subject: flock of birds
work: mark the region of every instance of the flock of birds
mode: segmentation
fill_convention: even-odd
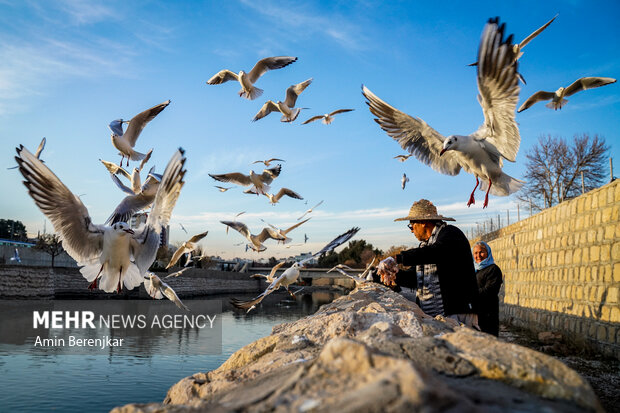
[[[170,104],[168,100],[138,114],[129,120],[117,119],[109,123],[112,143],[121,157],[119,164],[101,160],[116,186],[126,195],[103,224],[94,224],[85,206],[40,159],[46,143],[45,137],[34,154],[21,145],[17,149],[16,160],[29,194],[39,208],[52,223],[68,254],[78,262],[82,274],[90,283],[89,288],[99,288],[106,292],[121,291],[123,287],[130,290],[142,284],[153,298],[167,297],[179,307],[187,309],[172,289],[156,275],[148,271],[155,259],[162,229],[167,226],[185,180],[185,152],[180,148],[174,153],[162,174],[157,174],[153,166],[142,178],[143,171],[153,152],[139,153],[134,148],[143,128]],[[394,157],[402,162],[413,156],[441,173],[455,175],[463,169],[476,177],[476,185],[467,202],[468,206],[475,203],[474,194],[477,187],[486,192],[483,208],[488,205],[488,194],[506,196],[518,190],[524,183],[502,172],[503,160],[514,162],[520,146],[520,136],[514,113],[527,109],[539,101],[550,100],[549,108],[560,109],[567,103],[565,98],[581,91],[613,83],[616,79],[600,77],[584,77],[554,92],[539,91],[526,100],[516,112],[520,89],[519,82],[526,82],[517,70],[523,47],[552,23],[555,17],[518,44],[512,44],[512,36],[504,36],[505,25],[496,18],[487,21],[480,41],[476,66],[479,102],[484,116],[484,123],[472,134],[443,136],[419,118],[410,116],[389,105],[362,85],[362,91],[370,110],[379,126],[409,153]],[[266,197],[273,206],[286,197],[301,200],[302,196],[292,189],[283,187],[276,192],[270,186],[282,173],[282,164],[270,165],[275,162],[286,162],[278,157],[252,162],[265,164],[262,172],[209,174],[214,180],[247,187],[244,193]],[[285,262],[278,263],[268,275],[262,275],[270,284],[264,292],[252,300],[231,300],[234,306],[249,311],[257,306],[266,296],[283,286],[290,294],[289,286],[298,280],[300,270],[308,261],[337,247],[355,235],[360,228],[355,227],[337,237],[316,253],[305,259],[295,262],[277,277],[276,272]],[[214,86],[234,79],[242,85],[238,96],[251,100],[258,98],[264,91],[254,85],[267,71],[284,68],[296,61],[296,57],[280,56],[260,59],[249,73],[221,70],[207,81]],[[248,242],[245,248],[259,252],[266,251],[265,243],[269,238],[287,244],[292,240],[286,235],[312,218],[301,220],[324,202],[320,201],[298,218],[299,222],[284,230],[269,223],[255,236],[246,225],[236,219],[245,212],[238,213],[232,220],[221,220],[222,224],[239,232]],[[285,101],[267,101],[252,120],[258,120],[277,110],[282,114],[281,122],[294,122],[303,108],[296,107],[298,97],[313,81],[309,79],[287,88]],[[199,242],[208,235],[206,231],[191,237],[179,247],[168,264],[167,269],[172,267],[187,253],[186,267],[166,277],[178,277],[186,271]],[[339,109],[329,113],[308,118],[303,125],[322,119],[324,124],[330,124],[336,114],[349,112],[354,109]],[[127,223],[138,213],[149,208],[145,223],[134,229]],[[123,168],[123,161],[141,162],[130,172]],[[360,282],[366,281],[374,261],[360,277],[350,276]],[[339,265],[331,269],[349,276],[346,266]],[[404,173],[400,184],[404,190],[409,178]],[[233,187],[216,186],[222,193]]]

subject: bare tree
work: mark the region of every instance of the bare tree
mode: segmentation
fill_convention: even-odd
[[[519,200],[532,205],[536,209],[541,210],[581,194],[581,173],[583,172],[585,190],[589,191],[600,186],[604,182],[606,154],[610,147],[605,145],[605,139],[596,135],[592,138],[586,134],[574,136],[573,141],[569,143],[563,138],[559,137],[544,136],[540,137],[537,144],[527,152],[526,172],[524,176],[526,183],[518,195]]]
[[[54,268],[55,258],[59,255],[64,251],[63,247],[58,235],[54,234],[44,234],[39,236],[35,248],[43,251],[51,256],[51,267]]]

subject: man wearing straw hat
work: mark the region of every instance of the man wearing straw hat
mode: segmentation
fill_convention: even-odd
[[[395,219],[395,221],[409,221],[408,227],[421,243],[419,247],[403,251],[394,258],[389,257],[381,262],[377,269],[383,283],[389,286],[397,285],[410,287],[416,290],[416,301],[424,312],[432,316],[440,315],[449,317],[471,327],[477,328],[476,306],[478,297],[478,292],[473,260],[468,240],[460,229],[445,222],[456,220],[438,214],[437,209],[429,200],[423,199],[412,204],[408,216]],[[399,270],[398,265],[412,266],[411,270]]]

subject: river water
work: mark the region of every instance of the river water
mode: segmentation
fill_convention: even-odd
[[[67,350],[57,351],[45,350],[35,346],[31,337],[8,344],[0,343],[0,386],[2,393],[0,411],[15,412],[22,411],[105,412],[116,406],[132,403],[161,402],[170,386],[186,376],[215,369],[221,365],[230,355],[245,345],[271,333],[272,327],[283,322],[292,322],[315,312],[319,306],[332,301],[338,295],[326,292],[299,293],[295,300],[285,294],[275,293],[260,307],[249,314],[230,308],[227,296],[207,297],[209,302],[219,304],[221,309],[217,316],[221,330],[221,340],[215,340],[221,347],[210,346],[210,351],[205,351],[204,343],[213,341],[206,329],[192,329],[182,334],[170,334],[169,329],[144,329],[145,337],[137,337],[134,330],[131,343],[140,343],[122,347],[122,351],[110,349],[75,354]],[[21,304],[23,316],[15,315],[2,319],[2,337],[11,336],[20,325],[31,324],[33,316],[29,305],[38,308],[51,302]],[[141,300],[141,311],[151,312],[150,306],[161,306],[170,302]],[[96,301],[97,306],[119,307],[119,300]],[[193,310],[200,307],[200,300],[183,300]],[[11,307],[21,302],[10,302]],[[215,347],[217,354],[204,354],[212,353]]]

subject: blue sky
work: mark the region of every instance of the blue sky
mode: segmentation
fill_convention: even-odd
[[[476,191],[478,202],[468,210],[465,204],[476,180],[464,171],[458,177],[443,176],[411,157],[405,164],[392,159],[403,150],[375,124],[361,94],[361,83],[399,110],[421,118],[444,135],[472,133],[484,119],[476,98],[475,69],[466,65],[475,61],[480,35],[488,17],[499,16],[518,42],[559,12],[557,20],[526,47],[519,68],[528,83],[522,87],[520,103],[537,90],[554,90],[584,76],[620,77],[620,3],[575,1],[547,2],[385,2],[269,2],[245,1],[215,2],[94,2],[71,0],[48,2],[0,0],[0,178],[0,217],[22,220],[31,234],[43,229],[44,217],[27,194],[17,171],[5,168],[14,165],[14,148],[21,143],[33,151],[44,135],[48,140],[42,158],[75,194],[85,194],[82,198],[95,222],[102,223],[124,196],[114,185],[98,159],[120,161],[110,141],[109,121],[129,117],[170,98],[173,103],[145,128],[135,148],[142,153],[154,147],[153,163],[161,173],[176,147],[183,146],[187,156],[187,180],[171,219],[172,242],[185,240],[179,221],[192,233],[210,230],[202,244],[208,253],[232,257],[281,257],[319,249],[325,242],[354,225],[362,227],[358,236],[385,250],[392,245],[413,244],[413,237],[403,223],[394,223],[392,219],[405,215],[413,201],[427,197],[465,230],[510,208],[512,220],[517,214],[513,198],[491,197],[489,209],[482,210],[483,192]],[[578,133],[601,134],[610,146],[616,170],[620,171],[620,86],[616,84],[573,95],[564,110],[553,112],[540,103],[517,115],[522,143],[516,163],[505,162],[504,172],[519,179],[524,172],[525,153],[543,133],[569,138]],[[283,157],[282,172],[271,188],[289,187],[302,195],[309,203],[286,198],[274,207],[263,197],[244,195],[239,187],[221,194],[207,173],[250,172],[253,160]],[[306,245],[286,249],[269,241],[265,253],[244,252],[241,235],[233,231],[226,235],[220,220],[232,219],[237,212],[248,211],[239,218],[256,234],[262,228],[261,218],[279,227],[291,226],[306,209],[324,199],[310,221],[289,234],[297,245],[306,233],[310,239]],[[204,82],[221,69],[249,71],[259,58],[278,55],[296,55],[300,60],[285,68],[267,73],[256,84],[266,92],[256,101],[238,98],[238,83],[209,86]],[[294,124],[281,123],[275,113],[255,123],[250,121],[267,99],[283,100],[286,87],[312,77],[314,81],[298,99],[298,106],[309,107]],[[329,127],[318,122],[302,126],[300,121],[346,106],[356,111],[340,115]],[[403,171],[412,179],[404,192],[399,185]]]

